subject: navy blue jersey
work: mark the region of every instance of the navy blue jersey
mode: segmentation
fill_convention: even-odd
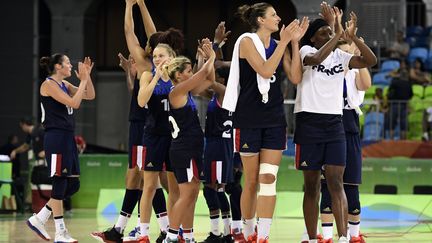
[[[145,121],[146,119],[147,113],[147,109],[139,107],[137,99],[138,95],[138,93],[140,88],[139,83],[139,79],[135,79],[132,93],[130,106],[129,117],[129,121]]]
[[[171,123],[171,127],[172,135],[173,139],[171,145],[171,150],[193,150],[200,149],[202,150],[204,135],[199,122],[197,110],[195,103],[192,97],[189,92],[187,102],[183,107],[177,109],[171,108],[169,112],[169,122]]]
[[[42,124],[46,130],[53,129],[59,129],[71,131],[74,131],[75,126],[75,122],[73,114],[73,108],[72,108],[61,103],[49,96],[41,96],[42,112]],[[56,82],[63,91],[69,96],[69,91],[64,83],[59,84],[51,78],[47,78],[49,82]]]
[[[146,124],[145,133],[156,135],[170,135],[170,128],[168,118],[169,105],[168,96],[172,86],[171,80],[166,81],[159,79],[147,104],[148,108]]]
[[[268,93],[269,98],[267,103],[262,103],[262,96],[258,89],[257,80],[257,73],[250,65],[246,59],[240,57],[239,61],[240,75],[240,91],[235,112],[233,116],[234,128],[261,128],[286,126],[283,103],[283,95],[281,89],[281,76],[282,66],[280,63],[271,79],[270,84],[270,89]],[[277,46],[276,40],[271,39],[270,46],[266,50],[266,55],[267,59],[270,58]]]
[[[223,109],[219,103],[217,97],[216,93],[212,98],[208,104],[207,112],[206,116],[205,135],[208,138],[213,137],[232,138],[232,113],[227,110]]]
[[[300,112],[296,114],[296,119],[295,117],[296,125],[294,139],[295,144],[310,144],[332,142],[345,141],[345,136],[343,124],[341,115],[331,114],[322,114],[306,112]]]
[[[343,116],[342,118],[345,132],[350,133],[356,133],[356,134],[360,132],[359,119],[359,117],[355,110],[350,107],[347,100],[347,92],[346,81],[344,78],[344,90],[343,94],[344,102]]]

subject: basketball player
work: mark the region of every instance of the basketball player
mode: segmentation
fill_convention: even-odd
[[[67,197],[71,196],[79,190],[80,184],[79,178],[80,170],[77,147],[74,138],[75,123],[73,114],[73,110],[79,108],[83,99],[92,100],[95,98],[95,90],[90,76],[93,64],[90,58],[86,57],[83,62],[78,62],[78,72],[74,71],[80,81],[78,88],[64,79],[71,76],[72,66],[68,57],[63,54],[54,54],[49,57],[42,57],[40,61],[41,67],[45,69],[49,75],[41,85],[40,89],[42,113],[42,123],[45,128],[44,151],[52,179],[52,189],[51,198],[38,214],[35,214],[27,220],[27,225],[43,239],[47,241],[51,239],[45,228],[45,224],[48,220],[52,212],[54,219],[56,232],[54,242],[79,242],[70,236],[63,219],[63,205],[62,201]]]
[[[294,141],[296,145],[296,165],[298,169],[303,170],[305,186],[305,190],[303,202],[303,209],[307,231],[309,236],[309,242],[317,242],[317,228],[318,206],[320,183],[320,169],[324,165],[327,184],[332,200],[332,209],[335,216],[339,238],[339,242],[348,242],[346,229],[347,221],[347,204],[342,181],[346,158],[346,140],[342,120],[342,99],[344,72],[350,68],[363,68],[375,65],[376,58],[372,51],[355,35],[357,18],[354,13],[350,13],[351,19],[347,25],[346,34],[358,47],[363,56],[354,56],[335,48],[339,39],[344,31],[341,22],[342,13],[334,6],[334,33],[328,23],[322,19],[316,19],[310,25],[303,39],[303,45],[300,51],[303,67],[303,77],[297,86],[297,94],[295,107],[296,119],[296,127]]]

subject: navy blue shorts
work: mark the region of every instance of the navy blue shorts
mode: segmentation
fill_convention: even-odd
[[[171,166],[169,157],[169,153],[172,137],[170,136],[160,136],[148,134],[144,134],[144,146],[145,161],[144,165],[139,168],[146,171],[162,171],[166,170],[171,171]]]
[[[282,150],[286,150],[286,143],[287,139],[286,134],[286,126],[280,126],[282,127],[264,128],[235,128],[233,132],[234,136],[233,138],[234,142],[234,152],[240,152],[255,153],[260,152],[261,149]]]
[[[74,137],[74,132],[64,130],[56,129],[45,130],[44,144],[45,156],[51,176],[62,176],[66,177],[71,176],[76,176],[80,175],[80,167],[78,157],[78,152]]]
[[[240,155],[237,151],[235,154],[234,152],[233,163],[233,168],[240,169],[242,167],[242,163]]]
[[[345,166],[346,156],[346,141],[336,141],[332,142],[309,144],[296,144],[295,153],[295,158],[296,168],[300,170],[321,170],[323,165],[332,165]]]
[[[144,160],[144,156],[143,151],[144,153],[143,139],[145,122],[141,121],[130,121],[129,126],[129,150],[128,148],[129,156],[129,164],[128,162],[130,170],[131,169],[135,168],[139,163],[141,166]]]
[[[233,144],[231,139],[221,138],[215,137],[217,138],[206,138],[206,144],[204,154],[204,176],[202,179],[208,184],[214,183],[221,184],[226,184],[231,182],[233,178],[233,155],[234,157],[233,148]]]
[[[354,134],[346,133],[347,152],[346,155],[346,165],[343,179],[344,183],[351,184],[361,184],[362,180],[361,181],[362,173],[362,161],[361,140],[359,134]]]
[[[178,184],[184,183],[191,182],[194,177],[198,180],[204,175],[202,170],[203,166],[202,161],[202,151],[194,151],[174,150],[170,150],[171,165]]]

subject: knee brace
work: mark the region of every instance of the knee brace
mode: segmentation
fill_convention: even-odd
[[[66,177],[62,177],[54,176],[52,179],[52,187],[51,198],[58,200],[64,200],[65,198],[66,191],[67,187],[67,179]]]
[[[276,194],[276,188],[277,174],[279,166],[267,163],[261,163],[259,173],[260,175],[269,174],[273,175],[276,179],[272,183],[268,184],[264,183],[260,183],[260,188],[258,194],[260,196],[275,196]]]
[[[219,204],[221,212],[230,212],[230,205],[227,197],[225,193],[226,192],[217,192],[218,200],[219,200]]]
[[[332,214],[331,197],[327,187],[327,184],[325,183],[321,183],[321,194],[320,209],[320,213],[323,214]]]
[[[356,185],[344,185],[344,187],[347,199],[348,207],[348,214],[353,215],[359,215],[361,212],[361,207],[359,199],[359,193],[358,186]]]
[[[65,195],[65,197],[69,197],[76,193],[79,190],[80,186],[80,181],[78,177],[69,177],[71,178],[67,178],[67,185]]]
[[[219,210],[220,209],[220,205],[218,197],[216,190],[206,186],[204,186],[203,193],[206,200],[207,205],[210,211],[217,210]]]

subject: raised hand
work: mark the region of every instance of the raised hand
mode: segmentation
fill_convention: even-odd
[[[216,55],[212,47],[211,43],[203,43],[202,48],[202,50],[204,54],[207,59],[214,58],[215,58]]]
[[[219,44],[226,41],[227,40],[227,36],[231,33],[231,31],[227,31],[226,33],[225,22],[223,21],[221,21],[215,30],[215,33],[213,41],[214,43],[218,43]]]
[[[137,3],[137,0],[125,0],[127,6],[128,5],[133,5]]]
[[[84,63],[80,62],[78,64],[78,73],[77,70],[74,70],[77,77],[81,82],[87,82],[89,78],[89,74],[88,69]]]
[[[298,28],[297,28],[293,34],[292,40],[295,41],[299,42],[302,37],[303,37],[309,26],[309,18],[306,16],[305,15],[302,19],[301,23],[300,23]]]
[[[334,27],[335,34],[340,35],[341,35],[343,31],[342,22],[343,11],[336,7],[333,7],[333,9],[335,13],[335,22]]]
[[[120,62],[119,61],[119,66],[126,72],[127,72],[131,69],[132,65],[131,61],[131,57],[130,55],[128,59],[127,59],[121,54],[123,53],[119,53],[118,55]]]
[[[327,22],[332,29],[334,29],[335,20],[336,16],[335,12],[327,2],[323,1],[320,6],[321,7],[321,11],[319,14],[319,16]]]
[[[165,64],[169,62],[171,59],[172,58],[167,58],[169,59],[164,60],[160,63],[158,65],[156,68],[155,76],[158,77],[162,77],[164,72],[164,68]]]
[[[357,17],[355,13],[353,12],[351,12],[350,15],[350,20],[346,23],[346,27],[345,31],[348,38],[351,39],[355,37],[356,36],[357,28]]]
[[[299,23],[298,19],[294,19],[286,28],[284,24],[281,28],[280,35],[280,42],[287,44],[293,39],[293,33],[297,31],[300,27],[299,28]]]
[[[94,65],[94,61],[93,63],[90,57],[85,57],[84,60],[83,64],[84,64],[87,69],[87,71],[90,75],[92,70],[92,69]]]

